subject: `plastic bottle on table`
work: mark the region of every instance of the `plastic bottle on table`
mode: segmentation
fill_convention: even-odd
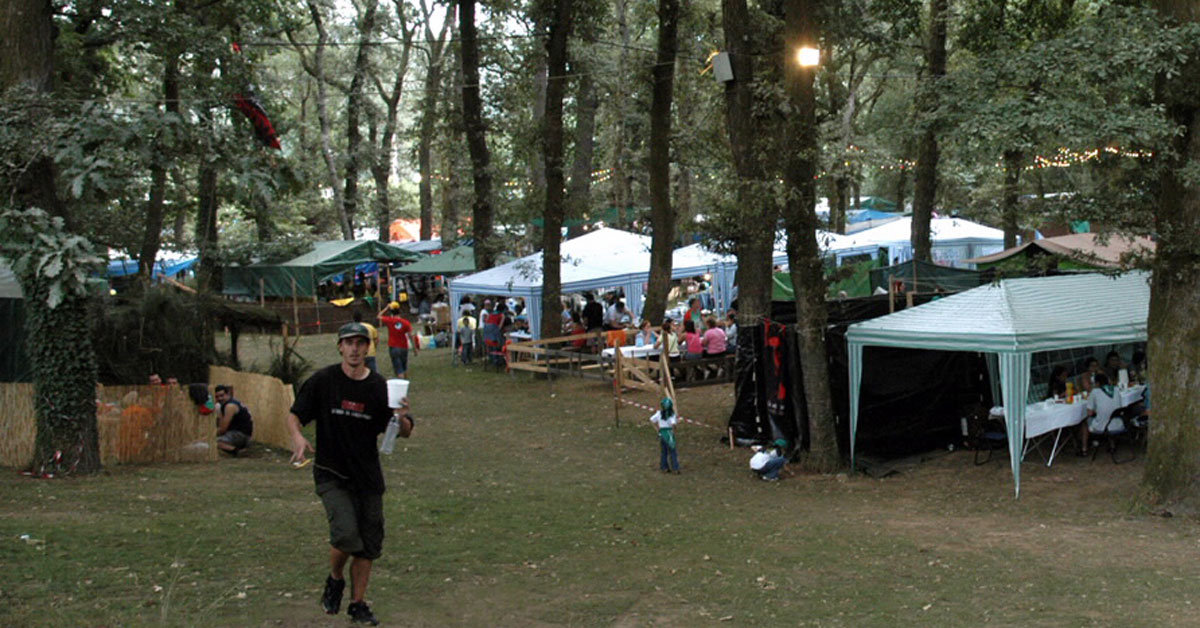
[[[1073,382],[1066,382],[1066,400],[1068,404],[1074,403],[1074,386]]]

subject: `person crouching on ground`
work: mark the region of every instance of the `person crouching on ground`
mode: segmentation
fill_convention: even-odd
[[[347,610],[353,622],[375,625],[379,623],[364,599],[373,563],[381,554],[384,531],[382,499],[385,488],[376,442],[378,435],[384,432],[393,413],[400,417],[400,436],[406,437],[412,432],[413,420],[405,409],[389,409],[386,383],[382,376],[364,366],[370,332],[359,323],[348,323],[340,328],[337,347],[343,361],[319,370],[303,384],[287,417],[287,425],[291,439],[293,464],[304,463],[306,452],[314,452],[313,445],[301,434],[301,426],[315,421],[317,445],[313,474],[316,490],[324,506],[330,526],[329,574],[326,579],[321,602],[326,614],[336,614],[340,609],[345,583],[344,574],[346,563],[350,563],[352,601]]]
[[[219,385],[214,389],[214,397],[219,407],[217,431],[217,445],[220,450],[235,455],[249,445],[253,430],[253,422],[251,414],[248,408],[233,397],[233,386]]]
[[[784,453],[787,447],[787,441],[783,439],[774,440],[774,446],[770,448],[765,447],[758,450],[750,460],[750,468],[758,474],[763,481],[777,481],[779,476],[786,464],[787,459]]]
[[[650,421],[658,430],[660,446],[660,471],[680,473],[674,428],[678,421],[672,400],[668,397],[664,397],[660,404],[660,410],[650,417]]]

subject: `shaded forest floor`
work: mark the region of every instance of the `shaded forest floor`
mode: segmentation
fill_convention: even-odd
[[[892,477],[793,475],[775,484],[759,481],[746,467],[749,452],[729,449],[718,441],[733,398],[731,385],[680,391],[680,412],[711,427],[687,425],[679,429],[681,476],[658,473],[656,436],[642,410],[625,406],[616,424],[610,387],[580,379],[548,381],[451,366],[445,349],[413,357],[411,397],[418,422],[414,436],[385,458],[387,538],[367,595],[385,626],[703,626],[820,625],[825,626],[958,625],[1199,625],[1200,529],[1194,521],[1143,515],[1132,507],[1142,466],[1063,457],[1053,468],[1025,463],[1021,500],[1014,500],[1006,462],[974,467],[969,451],[943,455]],[[0,626],[343,626],[348,618],[321,615],[318,600],[326,566],[326,524],[308,471],[292,471],[285,453],[256,446],[249,456],[211,464],[112,467],[97,477],[44,481],[0,473],[0,560],[9,576],[0,582]],[[301,339],[300,351],[320,366],[337,360],[332,335]],[[266,342],[247,336],[242,355],[265,364]],[[650,405],[648,393],[629,396]]]

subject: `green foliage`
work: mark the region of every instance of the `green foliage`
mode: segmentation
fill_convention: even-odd
[[[207,382],[209,365],[217,361],[212,347],[211,326],[205,322],[213,313],[208,301],[204,298],[169,287],[158,286],[131,297],[105,298],[94,316],[95,326],[93,336],[98,358],[98,379],[103,384],[144,384],[150,373],[157,373],[164,379],[175,377],[182,382]]]
[[[23,210],[8,209],[0,213],[0,253],[9,259],[26,297],[26,349],[33,377],[38,425],[33,463],[36,468],[62,451],[63,467],[59,472],[91,472],[99,469],[99,460],[94,395],[96,364],[91,342],[90,315],[91,301],[88,294],[87,273],[98,261],[86,239],[66,232],[60,217],[51,218],[38,208]]]
[[[276,352],[272,345],[270,364],[265,373],[279,379],[283,382],[297,388],[311,368],[313,363],[304,356],[297,352],[295,343],[284,342],[281,351]]]

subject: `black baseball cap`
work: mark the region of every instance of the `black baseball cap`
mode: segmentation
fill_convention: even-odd
[[[352,322],[344,325],[339,329],[338,336],[338,340],[356,337],[363,337],[370,341],[370,332],[364,324],[356,322]]]

